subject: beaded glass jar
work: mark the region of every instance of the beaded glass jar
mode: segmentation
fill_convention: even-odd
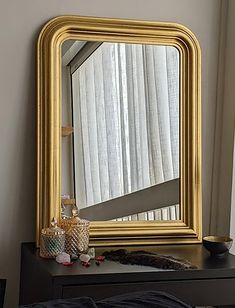
[[[65,218],[61,220],[61,224],[60,225],[63,230],[65,230],[65,252],[71,255],[78,255],[82,253],[86,253],[88,251],[89,245],[89,232],[90,222],[84,219],[80,219],[78,216],[78,210],[76,206],[72,209],[73,217],[69,218]]]
[[[65,231],[58,227],[57,225],[57,221],[54,217],[51,222],[51,227],[42,229],[41,233],[40,246],[40,256],[44,258],[54,258],[59,254],[63,252],[65,247]]]

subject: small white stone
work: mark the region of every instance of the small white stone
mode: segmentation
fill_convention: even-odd
[[[86,263],[90,261],[90,256],[87,254],[81,254],[79,257],[79,258],[81,262],[85,262]]]
[[[60,253],[58,256],[57,254],[56,261],[59,263],[70,262],[70,255],[64,252]]]

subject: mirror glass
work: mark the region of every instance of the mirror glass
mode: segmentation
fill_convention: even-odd
[[[92,42],[67,40],[63,44],[61,51],[62,77],[62,216],[70,216],[72,206],[75,202],[80,210],[80,216],[93,221],[141,221],[152,220],[156,221],[179,220],[181,216],[179,198],[180,160],[180,57],[178,49],[173,46],[100,42]]]

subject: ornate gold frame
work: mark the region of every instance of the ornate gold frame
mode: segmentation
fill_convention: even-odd
[[[179,51],[180,55],[181,87],[180,91],[181,117],[181,166],[180,189],[180,201],[182,213],[181,221],[169,222],[92,222],[90,231],[91,245],[99,246],[108,245],[122,245],[186,243],[197,243],[201,242],[202,233],[201,228],[201,100],[201,54],[199,45],[193,33],[183,26],[175,23],[155,22],[74,16],[60,16],[53,19],[46,24],[39,35],[37,51],[38,109],[37,124],[38,122],[37,144],[37,245],[39,245],[40,228],[48,226],[52,217],[60,218],[61,160],[61,83],[61,69],[60,56],[62,43],[68,39],[76,39],[94,41],[105,41],[135,43],[162,44],[175,46]]]

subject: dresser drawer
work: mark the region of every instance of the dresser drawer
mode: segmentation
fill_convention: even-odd
[[[95,300],[100,300],[109,297],[126,293],[132,292],[152,290],[159,291],[164,291],[175,296],[189,304],[198,306],[205,305],[229,305],[234,304],[235,296],[234,289],[235,291],[235,279],[206,279],[202,280],[195,280],[179,281],[181,280],[162,282],[128,283],[89,285],[85,285],[79,286],[77,285],[63,286],[63,298],[77,297],[86,296],[91,297]],[[223,296],[221,296],[221,292],[223,292]]]

